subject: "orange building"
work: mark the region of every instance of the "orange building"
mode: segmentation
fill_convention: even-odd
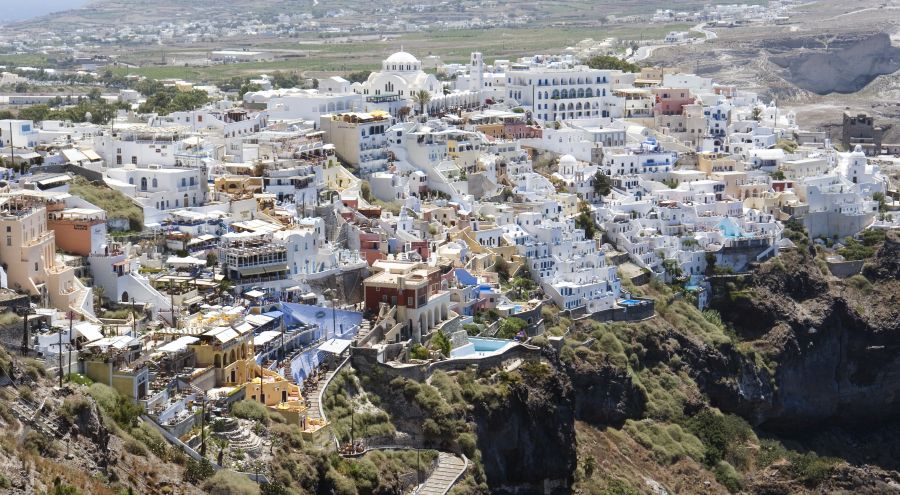
[[[82,256],[87,256],[100,253],[106,241],[107,234],[106,223],[106,214],[102,209],[86,208],[66,208],[64,203],[47,203],[47,227],[55,233],[57,247],[65,252]]]

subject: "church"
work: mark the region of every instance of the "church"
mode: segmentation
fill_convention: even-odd
[[[369,96],[385,95],[396,95],[403,99],[409,100],[417,92],[424,89],[433,95],[443,95],[442,84],[434,76],[423,71],[421,61],[406,51],[401,51],[393,54],[383,61],[381,71],[372,72],[364,83],[354,83],[353,92]]]

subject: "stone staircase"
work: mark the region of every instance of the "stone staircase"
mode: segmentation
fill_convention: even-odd
[[[361,321],[359,330],[355,339],[358,342],[363,342],[368,336],[372,329],[371,322],[368,318],[363,318],[363,320]]]
[[[257,435],[251,432],[249,428],[241,426],[239,422],[233,418],[223,420],[227,422],[225,431],[214,432],[215,436],[228,440],[228,447],[231,451],[239,449],[255,457],[261,453],[262,449],[262,441]]]
[[[340,370],[341,366],[338,366],[338,368],[327,372],[323,379],[318,380],[316,387],[311,393],[309,397],[310,401],[310,406],[307,412],[307,417],[310,419],[324,419],[323,408],[324,410],[324,395],[325,389],[338,371]]]
[[[417,495],[445,495],[462,476],[467,468],[468,464],[465,459],[449,453],[440,452],[438,456],[437,466],[428,478],[414,493]]]

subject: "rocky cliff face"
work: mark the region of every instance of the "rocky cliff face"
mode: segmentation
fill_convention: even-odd
[[[786,70],[786,79],[801,88],[822,95],[833,93],[854,93],[862,89],[880,75],[890,74],[900,69],[900,48],[893,47],[888,33],[880,33],[869,37],[860,39],[846,46],[821,52],[807,53],[775,57],[771,60]]]
[[[878,421],[895,416],[900,410],[900,320],[896,296],[898,265],[898,240],[895,235],[887,240],[872,263],[865,269],[874,282],[826,280],[812,260],[794,253],[779,263],[767,264],[744,283],[750,292],[732,291],[737,297],[718,297],[715,305],[740,334],[768,350],[769,358],[776,366],[772,388],[755,390],[757,398],[749,408],[740,406],[749,389],[735,389],[741,393],[737,397],[717,396],[720,407],[737,410],[758,424],[776,428],[792,428],[812,426],[828,422]]]
[[[548,493],[569,493],[576,464],[575,415],[575,399],[572,387],[565,375],[552,370],[548,376],[512,385],[506,398],[500,407],[489,408],[484,404],[476,404],[474,413],[477,426],[478,447],[481,451],[485,475],[493,493],[539,494]]]

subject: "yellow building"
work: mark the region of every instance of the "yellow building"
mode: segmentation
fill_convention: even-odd
[[[54,232],[48,228],[47,210],[38,199],[20,195],[0,196],[0,231],[4,237],[0,244],[0,259],[7,276],[9,288],[23,291],[32,296],[41,297],[46,304],[62,311],[75,311],[83,317],[94,320],[91,290],[83,285],[76,276],[73,268],[56,259],[56,245]]]
[[[708,175],[714,172],[737,172],[744,171],[743,163],[719,153],[704,152],[698,155],[698,169]]]
[[[215,377],[214,386],[218,388],[227,387],[243,389],[245,399],[260,402],[283,416],[289,421],[299,424],[305,423],[306,407],[299,387],[275,372],[266,369],[257,364],[253,352],[253,327],[247,323],[233,324],[226,326],[217,326],[199,335],[199,341],[187,346],[195,353],[195,360],[197,368],[212,368]]]

